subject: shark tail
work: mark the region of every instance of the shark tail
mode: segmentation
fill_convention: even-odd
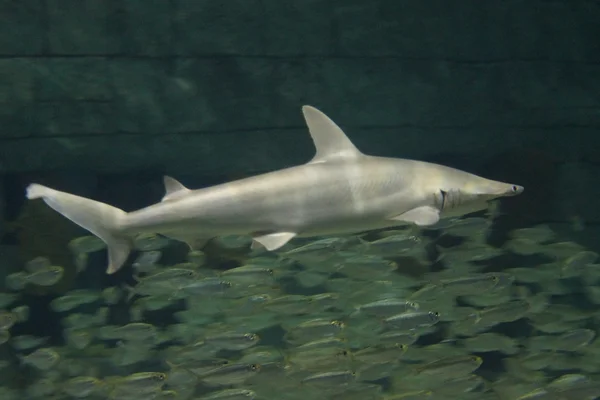
[[[112,274],[119,270],[126,261],[133,247],[133,241],[130,236],[122,233],[122,223],[127,215],[125,211],[101,202],[59,191],[35,183],[29,185],[26,190],[27,199],[34,199],[41,198],[49,206],[73,222],[95,235],[106,243],[108,250],[108,262],[107,273]]]

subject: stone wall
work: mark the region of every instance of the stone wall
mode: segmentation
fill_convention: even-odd
[[[527,155],[532,149],[559,164],[600,165],[600,6],[600,2],[591,0],[419,1],[377,0],[76,0],[4,0],[0,6],[0,174],[75,169],[103,173],[135,171],[153,168],[179,174],[230,176],[260,172],[303,162],[312,157],[313,149],[301,117],[301,104],[316,105],[344,127],[360,149],[373,154],[434,160],[442,154],[469,157],[476,164],[510,153]]]

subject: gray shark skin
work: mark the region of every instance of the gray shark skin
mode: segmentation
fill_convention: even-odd
[[[486,208],[488,201],[500,197],[517,195],[524,191],[522,186],[490,180],[462,171],[436,164],[412,160],[369,156],[360,152],[335,123],[320,111],[310,106],[303,106],[302,111],[316,149],[315,157],[306,164],[197,190],[190,190],[171,177],[164,177],[166,194],[161,202],[130,213],[100,202],[59,191],[34,183],[27,187],[27,198],[32,199],[41,198],[52,208],[107,243],[109,263],[107,273],[112,274],[122,267],[132,249],[132,238],[138,233],[158,233],[187,243],[196,249],[213,237],[234,234],[248,235],[269,251],[278,249],[293,238],[353,233],[408,224],[427,226],[437,223],[440,218],[462,215]]]

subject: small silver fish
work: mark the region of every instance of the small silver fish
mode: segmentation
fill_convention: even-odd
[[[364,304],[357,307],[357,310],[362,313],[369,315],[383,317],[389,317],[407,312],[418,311],[419,307],[418,303],[411,301],[393,298],[386,299],[380,300],[373,302]]]
[[[57,365],[60,359],[59,354],[55,350],[48,348],[41,348],[36,350],[32,353],[28,355],[24,356],[20,356],[21,361],[23,364],[30,365],[40,370],[45,371],[50,369]]]
[[[401,331],[409,331],[424,327],[435,325],[440,319],[440,315],[438,312],[428,311],[417,311],[411,312],[403,313],[386,318],[383,322],[386,328]]]
[[[221,349],[235,351],[245,350],[258,344],[260,337],[253,333],[241,333],[229,332],[211,336],[207,336],[204,338],[205,342]]]

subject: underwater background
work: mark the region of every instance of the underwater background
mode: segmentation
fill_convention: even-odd
[[[326,0],[0,0],[0,399],[7,399],[373,399],[528,399],[575,400],[600,398],[600,261],[600,2],[591,0],[474,1]],[[140,237],[125,269],[107,276],[105,245],[40,201],[26,201],[25,186],[34,181],[132,211],[159,202],[164,194],[162,176],[168,174],[195,189],[307,162],[315,153],[300,110],[305,103],[320,108],[340,125],[359,149],[368,154],[432,161],[527,188],[522,195],[492,204],[489,210],[426,229],[408,227],[347,237],[298,239],[273,254],[251,249],[249,237],[218,237],[200,251],[189,251],[185,244],[150,235]]]

